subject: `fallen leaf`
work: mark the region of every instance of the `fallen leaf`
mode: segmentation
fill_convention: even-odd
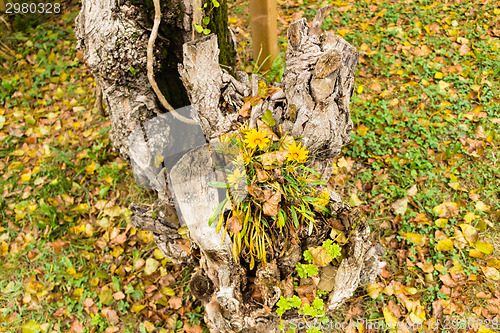
[[[235,216],[233,216],[227,220],[227,230],[232,233],[235,234],[237,234],[242,228],[242,224],[239,218]]]
[[[366,286],[367,290],[367,294],[373,299],[376,299],[382,290],[382,288],[379,283],[374,283]]]
[[[443,274],[445,275],[440,275],[439,278],[443,283],[446,286],[450,288],[453,288],[457,286],[457,283],[451,278],[450,274]]]
[[[269,216],[277,216],[278,212],[279,211],[278,206],[281,200],[281,193],[279,192],[275,192],[263,205],[263,213]]]
[[[479,237],[478,232],[474,227],[468,224],[461,224],[459,225],[465,238],[471,246],[477,241],[478,237]]]
[[[150,275],[156,271],[160,265],[160,262],[152,258],[148,258],[146,261],[145,267],[144,271],[146,275]]]
[[[327,249],[325,247],[321,246],[317,246],[315,247],[311,247],[308,249],[311,254],[313,258],[313,264],[316,266],[320,267],[324,267],[328,265],[333,259],[333,257],[329,254]]]
[[[385,306],[383,309],[383,312],[384,318],[388,328],[396,328],[398,323],[398,319],[392,312],[389,308],[390,307]]]
[[[500,280],[500,274],[498,270],[496,268],[492,267],[484,266],[480,266],[481,269],[486,278],[496,281]]]
[[[421,269],[426,273],[432,273],[434,271],[434,267],[432,263],[425,261],[427,262],[420,263],[422,262],[417,263],[417,266]]]
[[[458,204],[454,202],[446,202],[444,203],[439,205],[433,208],[433,212],[437,214],[439,217],[444,218],[454,217],[458,215],[459,211]]]
[[[182,298],[175,296],[173,297],[171,297],[168,302],[169,306],[173,309],[176,310],[182,307]]]
[[[425,244],[425,240],[423,236],[419,234],[411,232],[407,232],[405,233],[400,231],[400,235],[404,237],[408,240],[416,244],[417,245],[424,246]]]
[[[443,240],[439,240],[436,246],[436,250],[441,251],[451,251],[453,248],[453,241],[449,239],[441,239]]]
[[[493,247],[492,245],[488,243],[484,243],[480,241],[475,241],[477,242],[473,245],[477,248],[476,249],[483,253],[487,255],[491,254],[493,251]]]
[[[391,207],[392,207],[395,214],[398,215],[396,214],[404,215],[407,210],[409,198],[408,197],[404,197],[392,203]]]

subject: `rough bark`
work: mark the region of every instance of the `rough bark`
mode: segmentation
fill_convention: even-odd
[[[110,137],[116,150],[125,158],[129,159],[128,146],[128,137],[137,126],[166,111],[158,102],[147,79],[147,45],[153,23],[154,9],[152,0],[143,1],[135,0],[83,0],[82,8],[76,20],[77,47],[84,50],[84,58],[89,68],[96,78],[97,85],[101,87],[103,100],[107,107],[107,112],[112,122]],[[192,29],[194,23],[200,24],[204,14],[199,8],[202,4],[202,0],[162,0],[162,20],[155,48],[155,62],[156,80],[163,94],[175,109],[189,104],[186,91],[179,78],[178,64],[182,62],[182,45],[201,36]],[[230,50],[233,42],[228,38],[227,19],[222,12],[214,19],[227,21],[218,25],[217,33],[224,37],[225,49]]]

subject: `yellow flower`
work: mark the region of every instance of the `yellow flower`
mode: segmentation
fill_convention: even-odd
[[[238,185],[241,181],[246,179],[246,174],[242,171],[245,169],[241,168],[236,168],[233,173],[227,176],[227,181],[230,185]]]
[[[252,129],[246,133],[244,142],[245,142],[248,148],[252,149],[257,147],[261,149],[265,148],[268,144],[270,140],[265,136],[267,132],[261,132],[255,129]]]
[[[299,147],[302,145],[299,143],[298,147],[295,142],[289,146],[289,152],[287,156],[287,160],[290,161],[296,161],[300,163],[303,163],[307,161],[309,151],[306,151],[304,147]]]

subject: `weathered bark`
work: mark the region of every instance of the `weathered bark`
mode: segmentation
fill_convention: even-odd
[[[107,112],[112,121],[110,135],[114,148],[125,158],[129,158],[128,149],[128,137],[135,128],[146,121],[166,111],[160,105],[148,82],[146,68],[147,61],[146,52],[150,31],[153,25],[154,9],[152,0],[143,1],[135,0],[83,0],[81,10],[76,20],[77,46],[84,50],[84,58],[102,91],[103,99],[108,108]],[[202,0],[162,0],[162,19],[155,48],[155,59],[156,81],[167,100],[175,109],[189,104],[186,91],[179,78],[178,64],[182,62],[182,45],[201,36],[193,30],[193,23],[200,23],[204,14],[199,8],[202,4]],[[232,45],[227,26],[227,16],[221,11],[215,19],[214,24],[218,24],[217,33],[224,37],[224,47],[229,55]],[[230,65],[231,56],[226,56],[225,61]],[[226,23],[217,21],[226,19]]]
[[[208,224],[208,220],[219,203],[218,193],[206,183],[217,178],[216,157],[211,154],[209,145],[219,136],[236,130],[243,98],[257,94],[259,77],[254,75],[250,80],[245,73],[237,73],[237,80],[219,66],[219,51],[216,37],[212,35],[185,43],[182,49],[183,62],[178,68],[192,107],[182,112],[199,121],[199,125],[179,124],[168,114],[147,120],[160,113],[144,72],[136,73],[135,81],[125,74],[129,68],[119,67],[118,75],[125,75],[120,79],[112,80],[113,61],[120,60],[123,66],[126,60],[138,62],[137,66],[145,64],[145,35],[133,46],[128,38],[126,46],[135,48],[137,58],[129,59],[131,50],[125,50],[91,30],[89,24],[94,24],[110,34],[117,33],[131,37],[139,29],[123,12],[128,6],[119,6],[118,20],[103,16],[104,23],[95,21],[88,6],[99,6],[96,0],[86,0],[79,17],[80,35],[85,42],[87,59],[102,87],[115,130],[112,137],[125,152],[130,154],[137,180],[144,186],[157,190],[159,197],[151,211],[132,204],[134,227],[151,231],[159,248],[174,262],[198,265],[190,284],[191,290],[205,305],[205,318],[211,332],[277,332],[280,319],[271,309],[282,294],[290,292],[280,288],[289,273],[301,258],[301,247],[290,248],[284,256],[275,261],[257,267],[253,283],[262,295],[263,305],[252,300],[247,285],[247,269],[231,256],[231,239]],[[328,32],[319,35],[319,29],[327,9],[322,7],[309,28],[304,18],[292,23],[288,32],[289,39],[285,71],[281,90],[265,98],[262,103],[252,107],[249,119],[250,126],[255,126],[265,111],[270,110],[276,123],[274,131],[280,126],[285,131],[289,130],[295,136],[299,136],[315,160],[310,163],[328,179],[332,159],[348,141],[352,125],[350,118],[349,102],[353,91],[354,72],[358,57],[356,50],[343,39]],[[372,243],[368,225],[362,217],[343,203],[336,192],[330,191],[330,209],[340,220],[348,238],[347,256],[336,270],[324,271],[321,276],[335,281],[327,303],[328,312],[334,311],[361,285],[374,281],[382,266],[383,247]],[[182,218],[189,229],[190,245],[175,232]],[[324,229],[315,241],[328,234],[330,229]],[[107,2],[104,9],[111,13],[111,8]]]

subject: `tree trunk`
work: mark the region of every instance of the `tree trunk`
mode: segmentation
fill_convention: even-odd
[[[177,111],[198,121],[198,125],[181,123],[169,114],[161,114],[144,72],[147,32],[131,18],[137,7],[93,0],[85,0],[78,20],[80,41],[84,43],[87,61],[103,90],[104,99],[113,123],[112,138],[122,153],[129,156],[138,182],[143,186],[156,189],[159,197],[153,208],[149,210],[133,204],[131,222],[135,228],[151,231],[159,248],[174,262],[198,266],[190,283],[190,290],[205,304],[205,320],[211,332],[277,332],[280,319],[272,309],[282,294],[290,293],[283,287],[288,276],[300,259],[302,251],[299,246],[292,247],[281,257],[266,264],[260,264],[252,272],[232,256],[232,240],[207,222],[219,203],[219,193],[207,183],[218,178],[218,167],[222,163],[209,147],[217,138],[236,129],[245,97],[258,95],[260,77],[238,73],[238,80],[219,67],[219,50],[216,36],[212,35],[183,43],[179,73],[192,106]],[[320,26],[328,9],[322,7],[309,27],[305,19],[292,22],[288,32],[288,46],[282,89],[264,98],[262,103],[250,107],[249,124],[254,127],[266,110],[270,110],[276,126],[301,138],[302,142],[315,158],[310,164],[327,180],[331,172],[332,159],[349,140],[352,126],[349,107],[358,55],[355,49],[343,39],[327,31],[320,35]],[[372,243],[368,224],[357,212],[344,204],[336,193],[329,189],[330,201],[329,208],[336,216],[347,237],[346,256],[334,272],[320,274],[320,279],[333,280],[326,307],[329,312],[335,311],[361,285],[374,281],[384,263],[379,260],[384,253],[382,245]],[[331,226],[325,225],[318,234],[304,237],[304,243],[314,243],[330,234]],[[189,244],[177,233],[182,219],[189,229]],[[252,297],[250,286],[260,290],[262,302],[256,302]],[[137,70],[133,76],[129,66]]]

